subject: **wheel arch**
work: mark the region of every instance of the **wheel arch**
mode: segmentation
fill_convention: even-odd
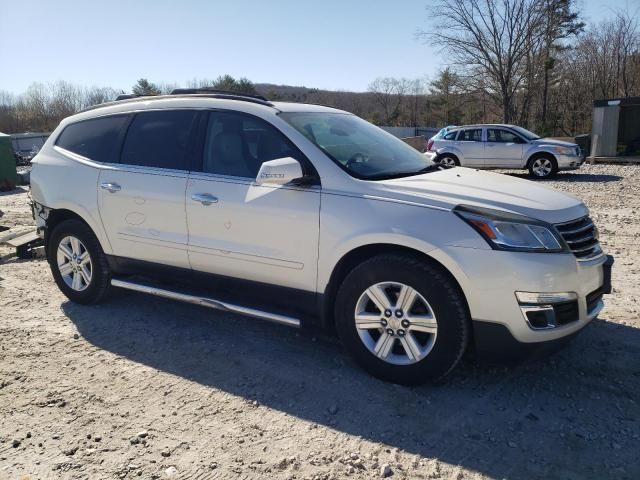
[[[436,161],[440,161],[441,158],[445,156],[449,156],[454,158],[458,165],[461,165],[460,159],[460,155],[459,154],[455,152],[450,150],[448,150],[438,153],[435,159]]]
[[[46,219],[44,233],[44,240],[45,248],[47,248],[50,236],[53,231],[58,225],[67,220],[75,219],[86,225],[95,235],[104,251],[106,246],[100,241],[100,237],[96,231],[91,224],[91,222],[87,221],[84,217],[76,212],[66,208],[60,208],[56,209],[50,209],[49,213]]]
[[[454,274],[442,263],[433,257],[417,249],[397,244],[383,243],[375,243],[356,247],[343,255],[333,268],[329,280],[322,296],[321,307],[323,326],[330,331],[335,331],[334,304],[338,290],[344,279],[354,268],[365,261],[378,255],[394,253],[415,258],[425,262],[437,268],[452,281],[464,300],[466,311],[470,315],[469,304],[460,283]]]
[[[533,153],[528,157],[525,168],[530,168],[532,162],[537,159],[540,158],[546,157],[552,159],[556,164],[557,165],[558,164],[556,156],[551,152],[544,150],[542,151],[537,151]]]

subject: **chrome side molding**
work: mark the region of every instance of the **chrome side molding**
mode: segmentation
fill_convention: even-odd
[[[300,328],[300,320],[295,318],[231,304],[220,301],[215,299],[182,293],[135,282],[114,278],[110,281],[112,286],[148,294],[179,301],[198,305],[223,311],[231,312],[280,324]]]

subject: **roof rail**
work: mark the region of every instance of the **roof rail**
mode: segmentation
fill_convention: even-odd
[[[201,94],[219,94],[233,96],[237,96],[256,99],[261,100],[266,102],[269,100],[267,98],[261,95],[255,94],[244,93],[227,90],[217,89],[209,87],[204,87],[200,88],[179,88],[173,89],[169,95]]]
[[[197,89],[175,89],[168,95],[154,95],[150,96],[131,94],[126,94],[120,95],[113,101],[95,105],[88,107],[76,113],[81,113],[103,107],[114,105],[118,103],[125,103],[141,101],[145,101],[167,99],[173,97],[202,97],[243,101],[272,107],[276,108],[271,102],[259,96],[231,93],[211,93],[211,90],[201,93],[182,93],[181,90],[199,90]]]
[[[117,96],[114,101],[119,101],[131,99],[136,98],[141,96],[143,95],[137,94],[121,94]]]

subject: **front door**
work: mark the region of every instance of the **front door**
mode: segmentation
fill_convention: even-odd
[[[497,128],[488,128],[487,132],[486,153],[485,166],[490,167],[513,168],[520,168],[522,164],[523,149],[525,141],[520,137],[509,130]]]
[[[185,195],[189,166],[189,138],[198,113],[192,110],[142,112],[135,115],[125,137],[119,164],[108,164],[101,170],[98,185],[98,195],[100,215],[109,239],[114,255],[124,257],[180,267],[188,268],[187,242],[188,238],[185,209]]]
[[[192,269],[238,278],[311,291],[315,291],[319,234],[320,186],[279,186],[257,185],[254,180],[263,161],[292,156],[305,165],[305,160],[295,146],[271,125],[262,119],[236,112],[214,111],[209,114],[200,171],[190,173],[186,192],[186,206],[189,234],[189,257]]]

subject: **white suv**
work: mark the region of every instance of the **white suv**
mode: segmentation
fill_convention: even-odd
[[[115,286],[234,312],[295,327],[303,325],[335,329],[346,348],[359,364],[376,376],[398,383],[416,383],[445,376],[472,344],[478,351],[502,354],[556,343],[585,327],[603,307],[602,294],[609,293],[611,258],[603,254],[585,205],[573,197],[524,180],[463,168],[443,169],[406,144],[356,116],[331,108],[208,92],[184,91],[173,95],[129,99],[99,106],[63,120],[33,161],[32,192],[34,216],[45,243],[53,277],[64,294],[72,301],[87,304],[100,301]]]
[[[434,137],[428,142],[426,155],[435,162],[447,166],[461,166],[485,169],[528,169],[533,178],[547,178],[562,170],[576,170],[585,162],[585,156],[577,144],[553,139],[543,138],[521,127],[501,124],[490,124],[488,125],[471,125],[450,129],[443,135]]]

